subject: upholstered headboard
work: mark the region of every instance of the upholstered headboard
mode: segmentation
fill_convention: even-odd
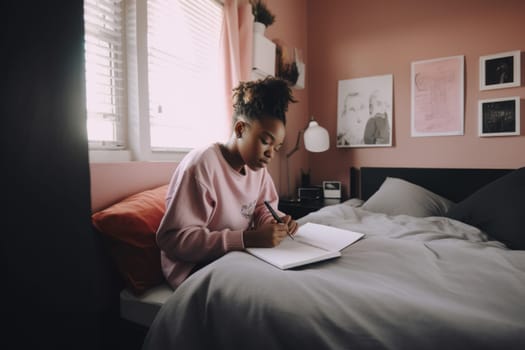
[[[394,177],[403,179],[423,187],[455,202],[460,201],[483,186],[510,172],[510,169],[486,169],[464,168],[437,168],[371,167],[362,167],[359,169],[351,167],[350,172],[351,197],[356,197],[366,200],[379,189],[386,177]]]

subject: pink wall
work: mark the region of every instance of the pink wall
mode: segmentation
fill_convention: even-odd
[[[303,58],[308,65],[306,55],[308,50],[307,41],[307,7],[306,0],[265,0],[265,2],[276,17],[274,24],[267,28],[265,35],[271,40],[278,40],[283,43],[288,47],[301,49],[303,53]],[[294,147],[296,140],[298,131],[307,125],[309,118],[309,101],[308,84],[305,84],[305,89],[293,89],[294,97],[300,102],[290,105],[287,115],[287,133],[284,146],[280,155],[269,165],[269,170],[280,194],[283,196],[287,195],[288,188],[286,158],[285,154]],[[301,168],[308,169],[308,156],[302,144],[301,150],[295,153],[289,158],[290,174],[298,179]],[[296,179],[292,179],[290,186],[291,190],[296,187]],[[306,76],[307,78],[309,73],[307,70]]]
[[[159,186],[168,183],[178,163],[172,162],[117,162],[115,163],[90,163],[91,197],[91,207],[93,212],[103,209],[133,194]]]
[[[353,166],[403,166],[513,168],[525,166],[525,58],[525,1],[519,0],[494,1],[490,0],[448,0],[436,1],[402,0],[395,1],[387,0],[366,1],[350,0],[308,0],[307,5],[308,46],[307,69],[309,110],[329,131],[331,138],[331,150],[321,154],[309,154],[308,159],[312,169],[313,181],[317,183],[327,179],[343,181],[348,189],[348,167]],[[457,55],[465,55],[465,134],[461,136],[449,136],[416,138],[410,137],[410,63],[415,61]],[[393,73],[394,83],[393,148],[335,148],[337,110],[337,84],[340,80]],[[477,99],[483,99],[518,95],[521,99],[521,136],[481,138],[477,136]],[[479,56],[514,50],[522,50],[522,87],[479,92]]]
[[[284,196],[288,193],[285,153],[294,147],[298,130],[304,128],[312,114],[330,132],[331,150],[320,154],[307,153],[301,143],[301,149],[290,158],[291,189],[295,189],[299,181],[300,169],[311,169],[312,183],[318,184],[325,180],[341,180],[348,191],[348,174],[350,166],[404,166],[513,168],[525,166],[525,17],[525,0],[444,0],[440,1],[402,0],[265,0],[276,17],[276,22],[266,30],[266,36],[302,50],[306,67],[305,89],[292,89],[299,103],[291,105],[287,114],[287,135],[281,155],[271,163],[269,169],[280,194]],[[410,137],[410,62],[454,55],[465,55],[465,136],[414,138]],[[393,73],[394,84],[393,148],[336,148],[337,82],[340,80]],[[493,98],[506,96],[521,96],[521,137],[478,138],[477,133],[477,99]],[[514,50],[522,50],[522,87],[479,92],[478,69],[479,56]]]

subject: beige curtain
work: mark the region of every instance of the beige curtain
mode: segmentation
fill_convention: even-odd
[[[252,57],[253,35],[253,24],[254,18],[251,10],[251,6],[247,0],[224,0],[224,12],[223,27],[221,37],[221,49],[223,54],[225,110],[226,116],[231,121],[232,109],[232,89],[241,81],[246,81],[250,79]]]

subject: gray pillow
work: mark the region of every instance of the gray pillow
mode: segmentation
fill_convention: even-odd
[[[443,216],[455,203],[422,187],[398,178],[387,177],[379,189],[365,202],[361,208],[369,211],[391,215],[408,215],[416,217]]]

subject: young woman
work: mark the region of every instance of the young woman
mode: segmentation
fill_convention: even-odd
[[[233,91],[233,131],[229,140],[224,144],[216,143],[204,148],[191,151],[178,166],[171,179],[166,198],[166,211],[157,232],[157,242],[161,250],[161,261],[164,275],[172,287],[176,288],[195,270],[231,251],[240,250],[250,247],[272,247],[277,245],[289,234],[295,234],[298,225],[288,214],[281,217],[282,223],[278,223],[264,205],[266,199],[276,210],[278,197],[274,184],[266,168],[282,145],[285,137],[285,115],[289,102],[296,102],[286,82],[276,78],[267,78],[260,80],[240,83]]]

